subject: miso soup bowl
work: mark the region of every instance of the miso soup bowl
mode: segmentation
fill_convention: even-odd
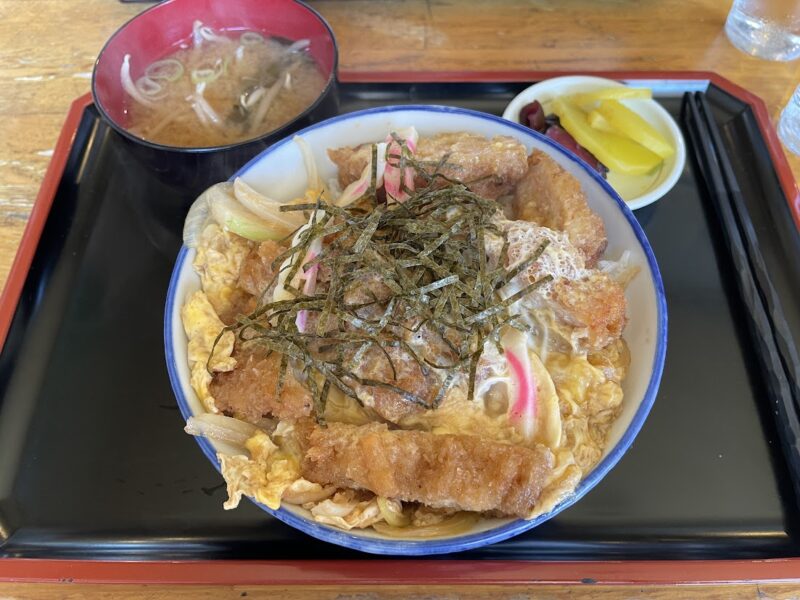
[[[529,150],[543,150],[580,182],[592,208],[604,221],[609,241],[606,256],[617,258],[626,250],[640,270],[626,290],[628,323],[624,335],[632,356],[629,373],[623,384],[624,396],[621,414],[610,430],[606,447],[600,461],[583,479],[572,494],[549,512],[531,520],[488,518],[481,519],[469,530],[458,535],[421,540],[408,540],[386,537],[371,529],[346,531],[315,522],[309,512],[298,506],[284,505],[278,511],[259,504],[266,513],[318,539],[365,552],[390,555],[428,555],[463,551],[498,542],[531,530],[578,502],[615,466],[629,449],[653,405],[661,377],[666,350],[667,314],[663,285],[655,257],[644,233],[628,207],[605,181],[571,153],[547,138],[522,126],[494,116],[469,110],[437,106],[389,106],[338,116],[299,132],[311,147],[323,178],[335,177],[336,170],[325,154],[327,148],[384,140],[388,131],[414,125],[422,137],[444,132],[464,131],[487,136],[503,135],[515,137]],[[165,350],[169,377],[184,419],[204,411],[190,384],[186,337],[181,323],[180,310],[189,295],[200,288],[200,282],[192,267],[195,251],[184,247],[179,253],[169,286],[165,315]],[[287,139],[270,147],[234,174],[258,190],[274,198],[288,200],[302,195],[308,183],[302,157],[296,144]],[[198,437],[197,442],[208,460],[219,470],[218,452],[232,452],[233,448]]]
[[[296,0],[167,0],[144,11],[126,23],[106,42],[95,63],[92,81],[92,92],[96,108],[107,124],[129,143],[120,145],[120,151],[130,154],[130,159],[141,161],[166,185],[185,192],[179,205],[165,206],[161,198],[147,199],[153,205],[138,208],[149,211],[148,218],[167,228],[179,227],[192,199],[209,184],[224,178],[268,146],[292,133],[337,113],[336,76],[338,52],[333,32],[325,20],[312,8]],[[148,65],[176,51],[180,44],[190,38],[195,19],[216,30],[249,30],[290,40],[309,39],[308,51],[326,79],[326,85],[317,100],[295,118],[274,130],[245,141],[228,145],[196,148],[168,146],[145,140],[129,131],[126,94],[120,81],[120,70],[125,54],[131,54],[131,77],[135,81]]]

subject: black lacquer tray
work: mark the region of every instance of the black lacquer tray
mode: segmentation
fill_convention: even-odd
[[[220,477],[183,428],[165,369],[162,330],[166,287],[179,246],[182,216],[156,210],[159,200],[188,203],[198,192],[152,176],[85,98],[75,104],[32,218],[0,310],[10,324],[0,358],[0,557],[0,569],[18,559],[199,560],[228,559],[294,560],[367,559],[371,557],[308,538],[246,502],[230,513],[221,509],[225,494]],[[666,287],[670,323],[667,359],[659,395],[644,428],[617,467],[580,502],[534,530],[493,546],[460,554],[456,558],[549,561],[582,560],[762,559],[800,557],[798,476],[786,414],[797,416],[796,382],[786,358],[800,337],[800,237],[794,221],[797,199],[793,181],[760,101],[712,74],[611,74],[620,79],[649,79],[659,102],[679,119],[685,91],[699,93],[718,131],[718,146],[706,147],[694,139],[691,119],[683,121],[690,159],[676,187],[658,202],[635,213],[653,246]],[[350,74],[339,89],[342,112],[384,104],[425,103],[456,105],[499,114],[513,96],[543,74],[447,74],[446,81],[408,82],[402,75]],[[775,355],[789,386],[789,397],[775,391],[759,338],[773,330],[753,328],[753,305],[759,299],[773,317],[776,302],[784,320],[778,340],[788,353]],[[754,265],[735,260],[733,242],[745,220],[762,260],[757,283],[768,277],[772,295],[751,297],[740,282]],[[741,204],[736,222],[724,219],[708,168],[722,154],[736,174]]]

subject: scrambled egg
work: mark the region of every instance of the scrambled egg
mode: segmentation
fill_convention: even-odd
[[[592,357],[574,353],[583,330],[562,327],[549,311],[538,310],[531,324],[541,346],[530,354],[539,399],[536,442],[547,444],[556,454],[556,464],[531,518],[549,511],[573,491],[583,476],[601,459],[608,429],[618,414],[622,398],[620,383],[628,366],[629,357],[623,341]],[[229,496],[224,509],[236,508],[244,494],[276,510],[283,501],[308,508],[316,521],[344,529],[364,528],[388,519],[379,501],[392,502],[352,490],[341,491],[302,479],[300,469],[300,449],[292,447],[291,425],[281,421],[272,438],[261,430],[244,444],[250,455],[218,455]],[[233,357],[234,333],[227,332],[213,345],[224,324],[219,316],[232,307],[241,265],[251,248],[251,243],[212,224],[200,234],[194,266],[203,287],[189,297],[180,314],[187,336],[192,385],[208,412],[218,412],[209,390],[211,371],[231,371],[237,363]],[[422,429],[436,433],[465,433],[488,437],[511,444],[527,443],[503,411],[492,414],[483,395],[492,383],[501,382],[513,398],[511,378],[502,356],[489,350],[483,360],[488,360],[487,388],[476,394],[476,401],[467,402],[465,385],[454,386],[439,409],[413,415],[401,421],[402,428]],[[338,393],[331,393],[324,413],[327,420],[358,424],[370,423],[372,416],[354,401]]]
[[[294,427],[291,423],[281,420],[271,437],[261,430],[244,443],[250,456],[242,455],[229,456],[218,453],[222,472],[227,485],[228,499],[224,504],[225,509],[237,508],[243,494],[274,509],[279,508],[282,500],[292,504],[302,505],[309,509],[336,493],[336,488],[311,482],[301,477],[300,468],[301,451],[295,444]]]
[[[242,263],[251,249],[251,244],[243,238],[224,230],[216,224],[208,224],[199,236],[195,259],[193,263],[194,269],[200,278],[202,287],[217,314],[222,314],[230,308],[237,285]]]
[[[567,448],[556,451],[556,467],[549,478],[533,512],[526,517],[530,519],[550,511],[573,492],[583,476],[583,470],[576,464],[573,452]]]
[[[227,484],[228,499],[223,505],[226,510],[237,508],[243,494],[250,497],[274,510],[279,509],[284,491],[300,478],[300,468],[296,458],[278,448],[265,432],[258,432],[246,442],[245,446],[250,453],[250,457],[242,455],[229,456],[219,453],[218,457],[221,463],[222,474]]]
[[[563,425],[562,447],[572,452],[576,463],[585,474],[599,461],[602,455],[607,432],[617,415],[623,398],[622,388],[617,381],[607,378],[602,369],[592,365],[586,355],[569,355],[551,352],[546,363],[547,369],[553,378],[559,398]],[[617,370],[624,371],[628,365],[617,364]]]
[[[545,406],[554,402],[557,414],[545,427],[559,426],[561,434],[555,444],[556,466],[550,475],[535,510],[528,518],[533,518],[549,511],[573,492],[583,475],[593,467],[602,455],[607,431],[617,414],[622,398],[622,390],[615,378],[609,378],[602,368],[593,365],[587,356],[553,353],[548,354],[545,370],[534,353],[540,398]],[[219,456],[229,496],[225,509],[236,508],[243,494],[277,510],[282,500],[308,509],[317,522],[329,524],[345,530],[368,527],[388,520],[380,505],[382,499],[354,490],[339,491],[302,479],[299,467],[299,450],[290,446],[292,424],[281,421],[272,439],[261,431],[245,443],[251,456]],[[429,411],[405,420],[403,427],[420,428],[439,433],[469,433],[486,436],[511,443],[525,443],[503,415],[488,417],[479,401],[468,403],[463,394],[451,398],[436,411]],[[611,348],[601,362],[616,375],[623,376],[627,367],[625,354]],[[359,421],[366,416],[341,399],[341,405],[325,414],[329,419],[338,415],[345,421]]]
[[[233,332],[229,331],[223,334],[214,349],[214,343],[224,325],[217,315],[206,294],[198,290],[191,295],[181,310],[181,317],[188,340],[188,357],[191,371],[190,380],[193,388],[208,412],[218,412],[208,386],[213,378],[209,370],[221,372],[233,370],[237,361],[231,356],[235,338]],[[214,356],[209,360],[213,348]]]
[[[188,358],[191,371],[190,380],[192,387],[208,412],[219,413],[208,387],[212,378],[209,370],[219,372],[232,371],[236,364],[235,359],[231,357],[235,338],[233,332],[226,332],[217,343],[213,357],[209,360],[214,343],[224,324],[218,316],[230,308],[237,285],[241,265],[250,249],[250,242],[226,231],[214,224],[208,224],[200,234],[193,266],[201,280],[201,290],[191,294],[182,308],[181,317],[188,340]]]

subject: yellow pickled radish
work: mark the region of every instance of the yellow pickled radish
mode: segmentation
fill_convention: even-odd
[[[615,100],[603,100],[595,111],[618,133],[627,136],[664,159],[673,155],[675,150],[668,140],[649,123],[637,113]]]
[[[587,120],[592,128],[610,133],[619,133],[600,113],[595,110],[593,110],[587,114]]]
[[[639,144],[626,137],[592,128],[587,119],[587,115],[582,110],[560,98],[555,98],[553,102],[553,107],[560,120],[562,126],[574,137],[577,142],[591,152],[599,160],[611,170],[630,175],[641,175],[650,172],[662,162],[661,157]]]
[[[581,106],[589,105],[604,100],[635,99],[652,99],[652,90],[647,88],[633,88],[620,86],[614,87],[602,88],[588,92],[578,93],[570,96],[569,101]]]

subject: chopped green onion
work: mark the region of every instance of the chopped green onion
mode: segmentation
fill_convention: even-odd
[[[221,75],[221,71],[218,71],[212,68],[193,69],[190,75],[192,84],[209,83],[214,81]]]
[[[240,40],[241,44],[246,46],[250,45],[261,44],[265,43],[265,39],[263,35],[253,31],[247,31],[240,36]]]
[[[184,67],[181,62],[175,59],[163,59],[150,64],[145,71],[146,76],[153,80],[165,80],[171,82],[177,81],[184,74]]]

